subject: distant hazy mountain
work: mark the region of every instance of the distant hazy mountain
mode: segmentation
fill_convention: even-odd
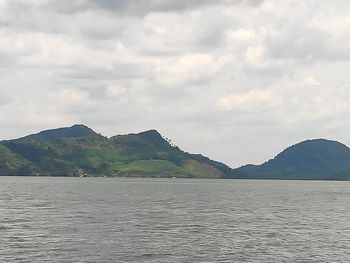
[[[96,133],[91,129],[83,125],[75,125],[70,127],[49,130],[17,139],[0,142],[0,175],[81,175],[138,176],[179,177],[196,177],[223,178],[224,174],[231,170],[228,166],[211,160],[201,155],[192,155],[181,150],[162,137],[155,129],[136,134],[120,135],[108,138]]]
[[[350,180],[350,149],[345,145],[335,141],[331,141],[323,139],[317,139],[315,140],[309,140],[299,143],[288,148],[279,154],[273,159],[261,165],[248,165],[234,170],[233,172],[236,176],[230,176],[237,178],[261,178],[284,179],[323,179],[330,180],[334,179],[339,180]]]

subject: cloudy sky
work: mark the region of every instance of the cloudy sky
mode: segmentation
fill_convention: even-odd
[[[0,0],[0,138],[4,139],[17,137],[45,129],[82,123],[107,136],[156,129],[186,151],[203,154],[226,163],[233,167],[248,163],[260,163],[272,157],[288,145],[310,138],[325,138],[334,139],[350,145],[350,4],[347,0],[116,0]]]

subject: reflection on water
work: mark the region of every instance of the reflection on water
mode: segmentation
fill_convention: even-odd
[[[0,262],[175,262],[348,262],[350,258],[350,182],[291,181],[157,179],[78,178],[0,177]]]

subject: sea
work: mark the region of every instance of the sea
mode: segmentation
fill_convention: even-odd
[[[171,263],[188,262],[277,262],[350,262],[350,182],[320,181],[231,180],[187,179],[89,178],[49,177],[0,177],[0,262],[8,263],[15,262],[149,262]]]

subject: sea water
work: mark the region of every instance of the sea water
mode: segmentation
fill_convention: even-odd
[[[350,262],[350,182],[318,181],[229,180],[94,178],[16,177],[0,177],[0,262],[181,262]]]

